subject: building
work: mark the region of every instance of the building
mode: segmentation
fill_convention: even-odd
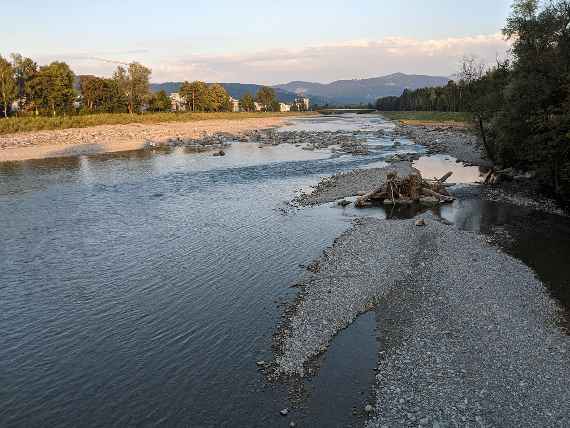
[[[254,101],[255,111],[261,111],[265,108],[264,107],[261,103],[255,102]]]
[[[240,112],[241,108],[240,107],[240,101],[230,96],[230,100],[231,110],[233,112]]]
[[[174,92],[176,93],[171,93],[169,97],[171,101],[171,109],[176,112],[179,111],[186,111],[186,103],[184,98],[179,95],[181,94]]]
[[[290,112],[291,110],[291,106],[292,105],[281,102],[279,103],[280,107],[280,112]]]
[[[295,99],[294,103],[298,106],[300,111],[308,111],[310,108],[310,99],[307,97],[300,97]]]

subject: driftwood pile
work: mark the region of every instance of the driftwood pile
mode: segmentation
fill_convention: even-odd
[[[359,197],[354,205],[359,208],[363,208],[371,206],[375,203],[383,203],[389,205],[404,205],[409,204],[436,205],[453,202],[454,198],[450,196],[446,189],[445,181],[453,174],[449,172],[440,178],[432,180],[423,179],[420,172],[414,169],[414,173],[401,177],[395,172],[389,172],[385,181],[381,186]]]

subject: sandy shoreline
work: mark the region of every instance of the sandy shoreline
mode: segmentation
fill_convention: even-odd
[[[198,138],[205,133],[210,134],[221,132],[239,134],[252,129],[262,129],[281,126],[289,120],[291,116],[284,117],[248,118],[233,120],[220,119],[188,122],[169,122],[154,124],[103,125],[92,127],[30,132],[4,135],[0,136],[0,162],[49,158],[137,150],[143,148],[146,141],[160,142],[173,138]]]

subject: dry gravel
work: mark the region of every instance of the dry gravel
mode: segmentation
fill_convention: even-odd
[[[480,139],[474,131],[469,129],[460,129],[456,127],[436,125],[432,126],[426,125],[416,126],[404,125],[400,125],[395,132],[405,135],[419,144],[428,148],[429,153],[438,154],[448,154],[459,160],[468,164],[487,167],[491,167],[494,164],[485,158],[485,152]]]
[[[360,192],[367,192],[379,187],[384,183],[389,172],[395,172],[401,177],[406,176],[414,172],[411,162],[397,162],[382,168],[359,169],[348,172],[336,174],[336,175],[322,179],[314,188],[311,193],[304,193],[295,198],[293,203],[300,206],[306,206],[317,205],[356,195]]]

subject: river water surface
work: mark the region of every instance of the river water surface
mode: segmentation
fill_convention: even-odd
[[[362,424],[362,410],[374,385],[377,343],[375,315],[367,313],[337,337],[321,364],[320,375],[305,383],[304,398],[284,419],[278,411],[289,406],[287,385],[267,385],[255,362],[272,360],[271,343],[284,303],[292,301],[297,291],[291,287],[307,265],[362,213],[329,205],[298,210],[288,205],[297,190],[316,184],[321,176],[359,167],[383,166],[383,158],[398,152],[422,152],[422,148],[404,140],[396,148],[389,137],[369,139],[372,148],[370,156],[338,155],[327,150],[306,151],[288,144],[261,148],[249,143],[232,144],[225,157],[214,157],[209,153],[190,153],[177,149],[0,164],[0,216],[2,220],[0,258],[0,426],[273,426],[287,426],[292,419],[300,426],[348,426]],[[477,197],[459,201],[439,214],[460,227],[483,233],[501,230],[511,252],[537,270],[557,298],[567,305],[570,225],[565,219],[505,205],[481,202]],[[319,130],[392,130],[394,125],[377,116],[351,115],[296,120],[288,129]],[[418,165],[428,174],[456,163],[440,156]],[[477,169],[462,169],[461,181],[475,181],[479,176]],[[390,217],[379,208],[366,214]],[[528,219],[539,225],[528,231]]]

